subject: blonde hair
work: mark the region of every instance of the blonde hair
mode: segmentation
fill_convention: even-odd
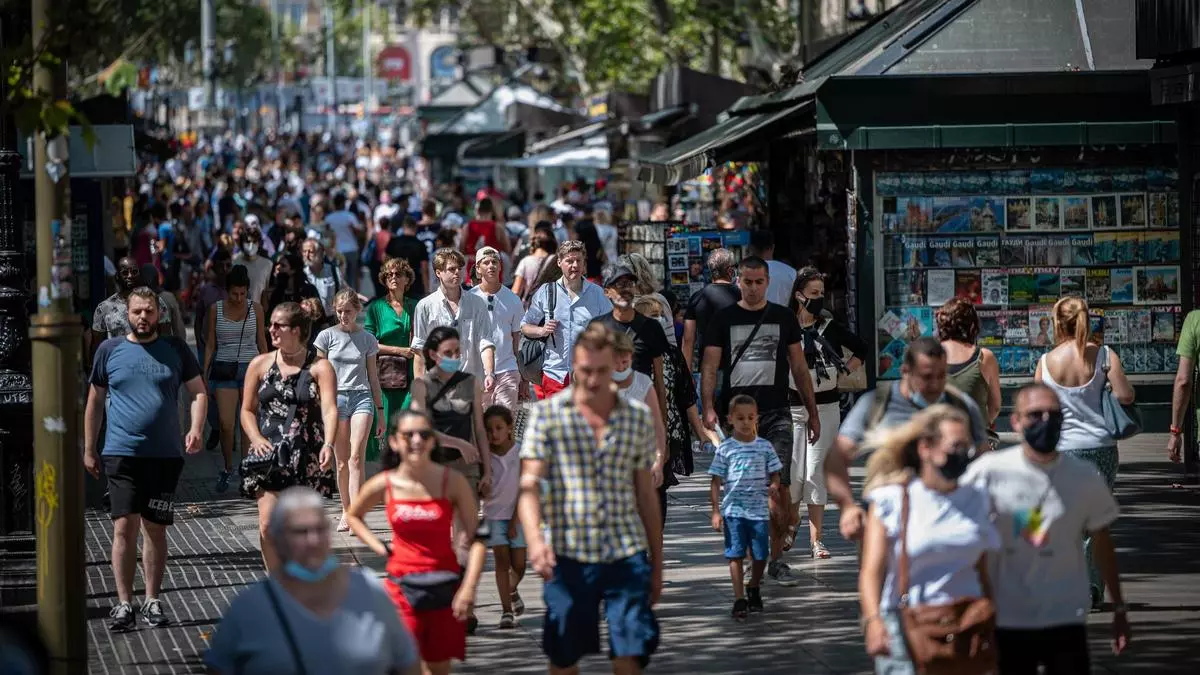
[[[456,263],[460,269],[464,268],[466,264],[465,256],[457,250],[452,248],[442,248],[435,252],[433,263],[433,267],[435,271],[443,271],[451,263]]]
[[[941,425],[947,421],[960,423],[969,427],[969,420],[963,412],[947,404],[935,404],[917,413],[905,424],[888,428],[878,428],[868,433],[863,444],[863,448],[873,448],[874,452],[867,462],[867,477],[863,495],[880,486],[907,481],[921,466],[917,448],[920,440],[935,440],[941,437]]]
[[[361,311],[362,304],[357,292],[351,288],[344,288],[335,294],[332,307],[336,308],[343,305],[349,305],[357,311]]]
[[[1091,331],[1087,303],[1083,298],[1076,296],[1068,296],[1060,299],[1053,307],[1054,329],[1056,343],[1061,344],[1072,339],[1078,351],[1083,352],[1091,338]]]
[[[614,331],[612,338],[612,346],[615,354],[634,354],[634,344],[632,338],[624,332]]]
[[[634,307],[637,312],[647,317],[656,319],[660,317],[662,313],[662,307],[656,298],[649,296],[638,296],[634,302]]]

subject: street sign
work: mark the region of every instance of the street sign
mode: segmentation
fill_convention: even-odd
[[[384,48],[379,54],[377,61],[377,72],[380,77],[390,81],[407,82],[412,79],[412,67],[410,55],[408,49],[399,45],[395,45]]]

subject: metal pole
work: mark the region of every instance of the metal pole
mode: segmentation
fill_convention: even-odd
[[[284,80],[283,71],[281,63],[281,52],[279,26],[280,22],[278,0],[271,0],[271,18],[272,40],[273,61],[276,78],[276,128],[281,130],[284,116],[284,98],[283,94]]]
[[[330,2],[326,0],[323,7],[326,17],[326,75],[330,83],[330,91],[331,103],[327,112],[327,131],[334,132],[336,125],[337,103],[337,92],[335,42],[334,29],[335,24],[334,11]]]
[[[51,674],[74,675],[87,673],[86,593],[83,534],[83,469],[78,424],[78,397],[81,322],[73,310],[73,286],[71,276],[71,237],[65,197],[69,185],[66,137],[49,139],[39,133],[34,148],[37,264],[37,313],[31,320],[34,432],[34,472],[36,515],[38,625],[51,657]],[[66,99],[65,67],[39,63],[33,75],[33,89],[50,93],[57,100]],[[61,10],[58,0],[32,0],[33,44],[41,44],[46,30]],[[52,176],[47,164],[52,161],[57,170]]]
[[[201,0],[201,18],[202,66],[204,83],[205,111],[210,114],[216,105],[215,94],[217,74],[215,64],[216,53],[215,14],[214,0]]]
[[[364,92],[363,107],[366,124],[366,135],[368,139],[372,136],[373,122],[372,112],[373,92],[373,70],[370,41],[371,29],[371,8],[366,0],[360,0],[360,10],[362,21],[362,66],[364,77]]]

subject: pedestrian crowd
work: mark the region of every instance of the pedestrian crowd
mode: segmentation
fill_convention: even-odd
[[[111,555],[118,596],[109,624],[114,632],[171,623],[161,594],[175,491],[187,454],[220,449],[223,467],[214,487],[256,502],[265,579],[241,592],[219,625],[205,660],[212,673],[449,673],[477,629],[475,597],[490,551],[502,610],[497,629],[514,629],[526,610],[520,589],[528,567],[543,580],[543,648],[552,673],[570,673],[606,639],[614,673],[641,673],[658,647],[668,489],[695,469],[697,449],[711,443],[711,521],[732,578],[734,621],[771,609],[764,584],[796,585],[788,560],[807,514],[806,557],[833,557],[823,538],[825,506],[838,505],[841,535],[860,543],[859,590],[865,646],[879,673],[1088,673],[1087,616],[1105,607],[1113,612],[1113,650],[1122,652],[1130,638],[1110,527],[1116,516],[1117,440],[1129,434],[1107,412],[1135,398],[1116,353],[1092,339],[1084,299],[1065,297],[1053,309],[1058,346],[1040,359],[1033,382],[1016,393],[1010,422],[1021,442],[1003,449],[995,430],[1002,398],[996,356],[978,345],[979,321],[971,304],[953,300],[938,310],[937,336],[910,341],[899,379],[863,393],[843,420],[844,381],[871,362],[868,344],[829,310],[823,273],[777,261],[770,233],[756,230],[744,257],[722,248],[706,255],[711,282],[680,307],[642,255],[622,254],[603,182],[564,185],[553,202],[503,193],[490,184],[468,199],[461,184],[429,186],[419,157],[348,139],[272,135],[252,141],[227,135],[210,139],[162,164],[148,162],[123,204],[128,237],[117,237],[114,294],[96,307],[87,355],[91,373],[85,420],[84,468],[106,479],[114,529]],[[383,579],[341,564],[331,551],[334,531],[348,531],[387,562]],[[847,467],[868,454],[866,486],[856,499]],[[145,598],[133,604],[140,531]],[[391,531],[382,537],[366,520],[380,508]],[[325,516],[336,491],[340,514]]]

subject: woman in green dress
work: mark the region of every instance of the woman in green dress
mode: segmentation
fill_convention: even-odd
[[[382,265],[378,278],[387,290],[387,294],[370,302],[365,308],[365,330],[375,336],[379,343],[380,350],[378,359],[385,419],[390,420],[395,413],[409,407],[410,387],[387,386],[395,383],[402,372],[404,382],[411,382],[413,351],[410,347],[412,335],[412,319],[416,305],[416,300],[404,297],[414,278],[414,272],[404,259],[391,258]],[[376,440],[372,439],[367,450],[367,459],[374,460],[379,456]]]

